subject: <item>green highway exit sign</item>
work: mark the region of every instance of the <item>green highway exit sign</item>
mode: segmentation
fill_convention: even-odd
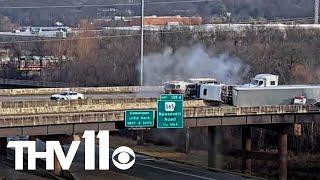
[[[163,94],[160,96],[160,100],[178,100],[183,101],[183,95],[181,94]]]
[[[184,122],[183,115],[184,117],[183,108],[183,96],[177,95],[161,95],[160,99],[157,103],[157,128],[183,128],[184,124]]]
[[[150,127],[154,127],[154,111],[152,110],[126,110],[125,113],[125,127],[132,128],[141,128]]]

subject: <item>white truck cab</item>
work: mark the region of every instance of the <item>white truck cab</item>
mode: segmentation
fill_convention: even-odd
[[[257,75],[253,78],[249,84],[245,84],[244,86],[249,87],[269,87],[278,86],[278,77],[277,75],[267,74],[259,74]]]

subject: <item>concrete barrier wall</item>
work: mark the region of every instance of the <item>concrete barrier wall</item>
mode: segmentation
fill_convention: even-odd
[[[14,107],[0,108],[0,115],[5,116],[33,115],[48,114],[59,114],[70,113],[99,112],[113,111],[118,110],[141,109],[156,109],[157,105],[156,104],[156,99],[148,99],[144,101],[142,98],[140,102],[129,101],[127,102],[119,102],[121,101],[110,103],[105,103],[104,100],[96,104],[89,103],[79,104],[81,101],[77,103],[73,103],[61,105],[52,106],[43,104],[39,106],[33,107],[21,106],[23,107]],[[206,106],[202,100],[197,100],[193,101],[184,101],[184,107],[189,108]]]
[[[0,89],[0,96],[8,96],[29,95],[49,95],[62,92],[69,91],[74,91],[87,94],[112,93],[127,93],[148,92],[157,92],[161,91],[161,87],[159,86],[143,86],[145,87],[137,86],[121,86],[117,87],[81,87],[61,88],[43,88],[23,89]]]
[[[72,100],[70,101],[66,100],[56,101],[52,100],[40,101],[14,101],[0,102],[0,109],[13,108],[25,108],[40,107],[44,107],[65,106],[76,106],[93,105],[116,104],[137,103],[141,103],[156,102],[157,98],[125,98],[121,99],[94,99],[76,100]]]
[[[58,106],[62,107],[69,106],[86,106],[84,105],[90,106],[101,105],[126,104],[130,103],[137,104],[149,103],[153,103],[157,102],[158,98],[125,98],[121,99],[91,99],[79,100],[75,100],[67,101],[69,100],[54,101],[50,100],[42,101],[14,101],[0,102],[0,109],[17,108],[24,108],[43,107],[53,107]],[[185,105],[189,106],[196,105],[204,106],[206,105],[204,101],[200,100],[187,100],[189,101],[184,101]]]

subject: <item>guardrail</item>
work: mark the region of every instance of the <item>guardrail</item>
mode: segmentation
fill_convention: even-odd
[[[0,102],[0,109],[15,108],[25,108],[40,107],[44,107],[65,106],[76,106],[93,105],[116,104],[137,103],[144,103],[155,102],[158,100],[155,98],[118,98],[116,99],[94,99],[74,100],[61,100],[57,101],[55,100],[35,101],[8,101]]]
[[[60,88],[42,88],[22,89],[0,89],[0,96],[6,96],[37,95],[49,95],[62,92],[69,91],[74,91],[82,93],[88,94],[119,93],[129,93],[150,92],[159,92],[163,89],[159,86],[120,86],[118,87],[80,87]]]
[[[213,117],[234,116],[240,116],[261,115],[283,114],[302,113],[320,113],[320,108],[316,106],[310,105],[278,105],[274,106],[270,106],[248,107],[239,107],[227,106],[218,108],[212,107],[189,108],[188,107],[185,111],[185,117]]]

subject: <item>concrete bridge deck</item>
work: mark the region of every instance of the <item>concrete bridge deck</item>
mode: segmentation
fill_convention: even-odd
[[[272,157],[272,161],[278,156],[279,172],[279,179],[287,179],[287,133],[288,127],[296,123],[301,123],[316,122],[320,117],[320,108],[315,106],[303,106],[289,105],[250,107],[235,107],[231,106],[213,107],[207,106],[201,101],[184,101],[184,125],[187,129],[186,142],[186,150],[189,143],[188,129],[198,127],[208,127],[208,167],[216,167],[217,157],[216,142],[217,132],[217,127],[235,125],[242,127],[242,172],[251,172],[251,159],[258,159],[261,157]],[[156,103],[156,98],[148,98],[150,99],[100,100],[37,102],[2,102],[0,105],[0,148],[0,154],[4,154],[8,136],[24,136],[48,138],[48,139],[57,138],[62,138],[66,135],[80,134],[87,130],[115,130],[124,128],[124,111],[127,109],[155,109]],[[259,126],[265,128],[270,128],[278,132],[279,135],[278,154],[269,154],[265,152],[255,152],[251,151],[251,126]],[[60,172],[59,168],[54,171]]]
[[[154,92],[154,88],[148,89],[143,89],[140,87],[117,87],[113,88],[97,88],[59,89],[4,90],[0,90],[0,96],[12,97],[34,95],[46,95],[67,90],[71,90],[88,93],[106,93],[113,94],[110,99],[91,99],[71,101],[24,101],[0,102],[0,154],[5,154],[6,150],[7,136],[22,136],[41,137],[45,139],[58,139],[62,138],[66,135],[80,134],[87,130],[115,130],[124,128],[124,111],[130,109],[151,109],[156,110],[156,103],[157,99],[155,97],[145,98],[112,98],[114,94],[129,93],[137,93]],[[251,172],[251,158],[267,157],[266,153],[254,153],[251,150],[251,127],[256,126],[267,128],[277,131],[279,135],[278,154],[272,154],[272,157],[278,157],[279,171],[279,179],[286,179],[287,175],[286,163],[287,153],[287,131],[288,127],[296,123],[302,123],[317,122],[320,117],[320,108],[315,106],[308,105],[304,106],[287,105],[271,106],[249,107],[241,107],[227,106],[215,107],[209,106],[201,100],[184,101],[184,126],[186,129],[198,127],[208,127],[208,166],[214,167],[216,163],[216,139],[219,126],[225,126],[234,125],[242,127],[242,149],[243,153],[242,164],[243,172]]]
[[[44,107],[45,111],[37,109],[43,107],[36,107],[26,108],[27,110],[23,111],[24,108],[0,108],[0,132],[1,137],[17,135],[48,135],[65,133],[66,134],[73,134],[80,133],[84,130],[114,130],[124,128],[124,111],[127,109],[144,109],[148,107],[155,110],[155,102],[148,100],[143,100],[139,103],[129,103],[116,104],[88,105],[79,105],[79,108],[75,110],[72,103],[62,102],[69,104],[57,109],[50,107]],[[289,124],[293,123],[314,122],[320,118],[320,108],[313,106],[295,106],[291,105],[279,106],[243,107],[232,107],[228,106],[216,107],[202,106],[202,101],[186,101],[184,111],[185,127],[227,126],[228,125],[256,125],[282,123]],[[77,104],[82,102],[72,102]],[[7,109],[8,111],[4,113]]]

